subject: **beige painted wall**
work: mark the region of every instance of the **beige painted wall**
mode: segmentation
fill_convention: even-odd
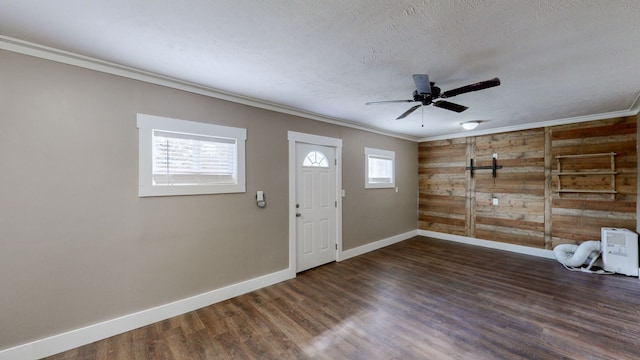
[[[288,197],[287,130],[296,131],[343,139],[343,186],[347,195],[343,202],[343,243],[346,250],[417,228],[417,143],[264,110],[0,50],[0,250],[0,350],[166,303],[288,268]],[[143,113],[247,128],[247,192],[242,194],[138,198],[136,113]],[[364,190],[364,146],[396,151],[398,190]],[[255,190],[264,190],[269,206],[262,211],[255,204]]]

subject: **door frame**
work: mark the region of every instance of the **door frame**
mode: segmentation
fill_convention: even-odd
[[[288,270],[291,277],[296,277],[297,256],[296,213],[295,205],[297,184],[296,179],[296,143],[302,143],[332,147],[335,149],[336,162],[335,166],[336,184],[336,198],[337,202],[336,217],[336,242],[337,246],[336,255],[336,261],[340,261],[342,254],[342,182],[342,139],[328,137],[291,131],[288,131],[288,144],[289,148],[288,152],[289,162],[289,209],[288,213],[289,219],[289,265]]]

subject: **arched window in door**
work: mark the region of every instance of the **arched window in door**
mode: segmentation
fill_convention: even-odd
[[[310,151],[306,156],[303,161],[303,167],[317,167],[328,168],[329,166],[328,160],[326,156],[322,152],[316,151]]]

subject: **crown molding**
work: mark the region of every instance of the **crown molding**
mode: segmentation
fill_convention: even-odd
[[[639,91],[634,101],[629,109],[629,111],[636,115],[639,113],[640,113],[640,93]]]
[[[506,132],[526,130],[551,126],[563,125],[598,120],[609,119],[619,117],[634,116],[639,114],[640,110],[640,91],[634,101],[628,110],[624,110],[604,113],[581,116],[547,121],[510,126],[507,127],[495,128],[485,130],[469,131],[462,133],[422,138],[417,141],[421,142],[443,140],[465,137],[487,135]]]
[[[370,127],[340,119],[309,112],[299,109],[265,101],[186,81],[153,73],[138,69],[54,48],[0,35],[0,49],[74,66],[167,87],[245,105],[332,124],[411,141],[417,142],[420,138],[407,135]]]
[[[638,110],[633,111],[631,110],[618,111],[568,118],[539,122],[503,127],[477,131],[469,131],[462,133],[422,138],[417,141],[421,142],[451,139],[465,137],[487,135],[508,132],[526,130],[538,128],[543,128],[549,126],[555,126],[598,120],[609,119],[618,117],[633,116],[638,114]]]
[[[227,101],[313,120],[360,130],[410,141],[418,142],[453,139],[463,137],[487,135],[506,132],[525,130],[549,126],[553,126],[619,117],[639,115],[640,111],[640,91],[630,108],[626,110],[575,117],[482,130],[465,131],[460,133],[420,138],[367,126],[341,119],[322,115],[225,91],[161,75],[114,63],[85,56],[5,36],[0,35],[0,49],[83,68],[163,86]]]

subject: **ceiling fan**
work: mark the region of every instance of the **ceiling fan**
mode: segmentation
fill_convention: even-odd
[[[468,107],[443,100],[433,102],[439,98],[448,98],[462,94],[494,87],[500,85],[500,81],[497,77],[492,79],[464,86],[443,92],[442,93],[440,88],[435,86],[435,82],[430,82],[428,74],[414,74],[413,78],[417,89],[413,91],[413,99],[407,100],[393,100],[385,101],[367,102],[366,105],[382,104],[387,103],[421,102],[421,104],[414,106],[399,116],[396,120],[403,119],[420,107],[432,104],[437,107],[453,111],[460,113],[468,109]]]

